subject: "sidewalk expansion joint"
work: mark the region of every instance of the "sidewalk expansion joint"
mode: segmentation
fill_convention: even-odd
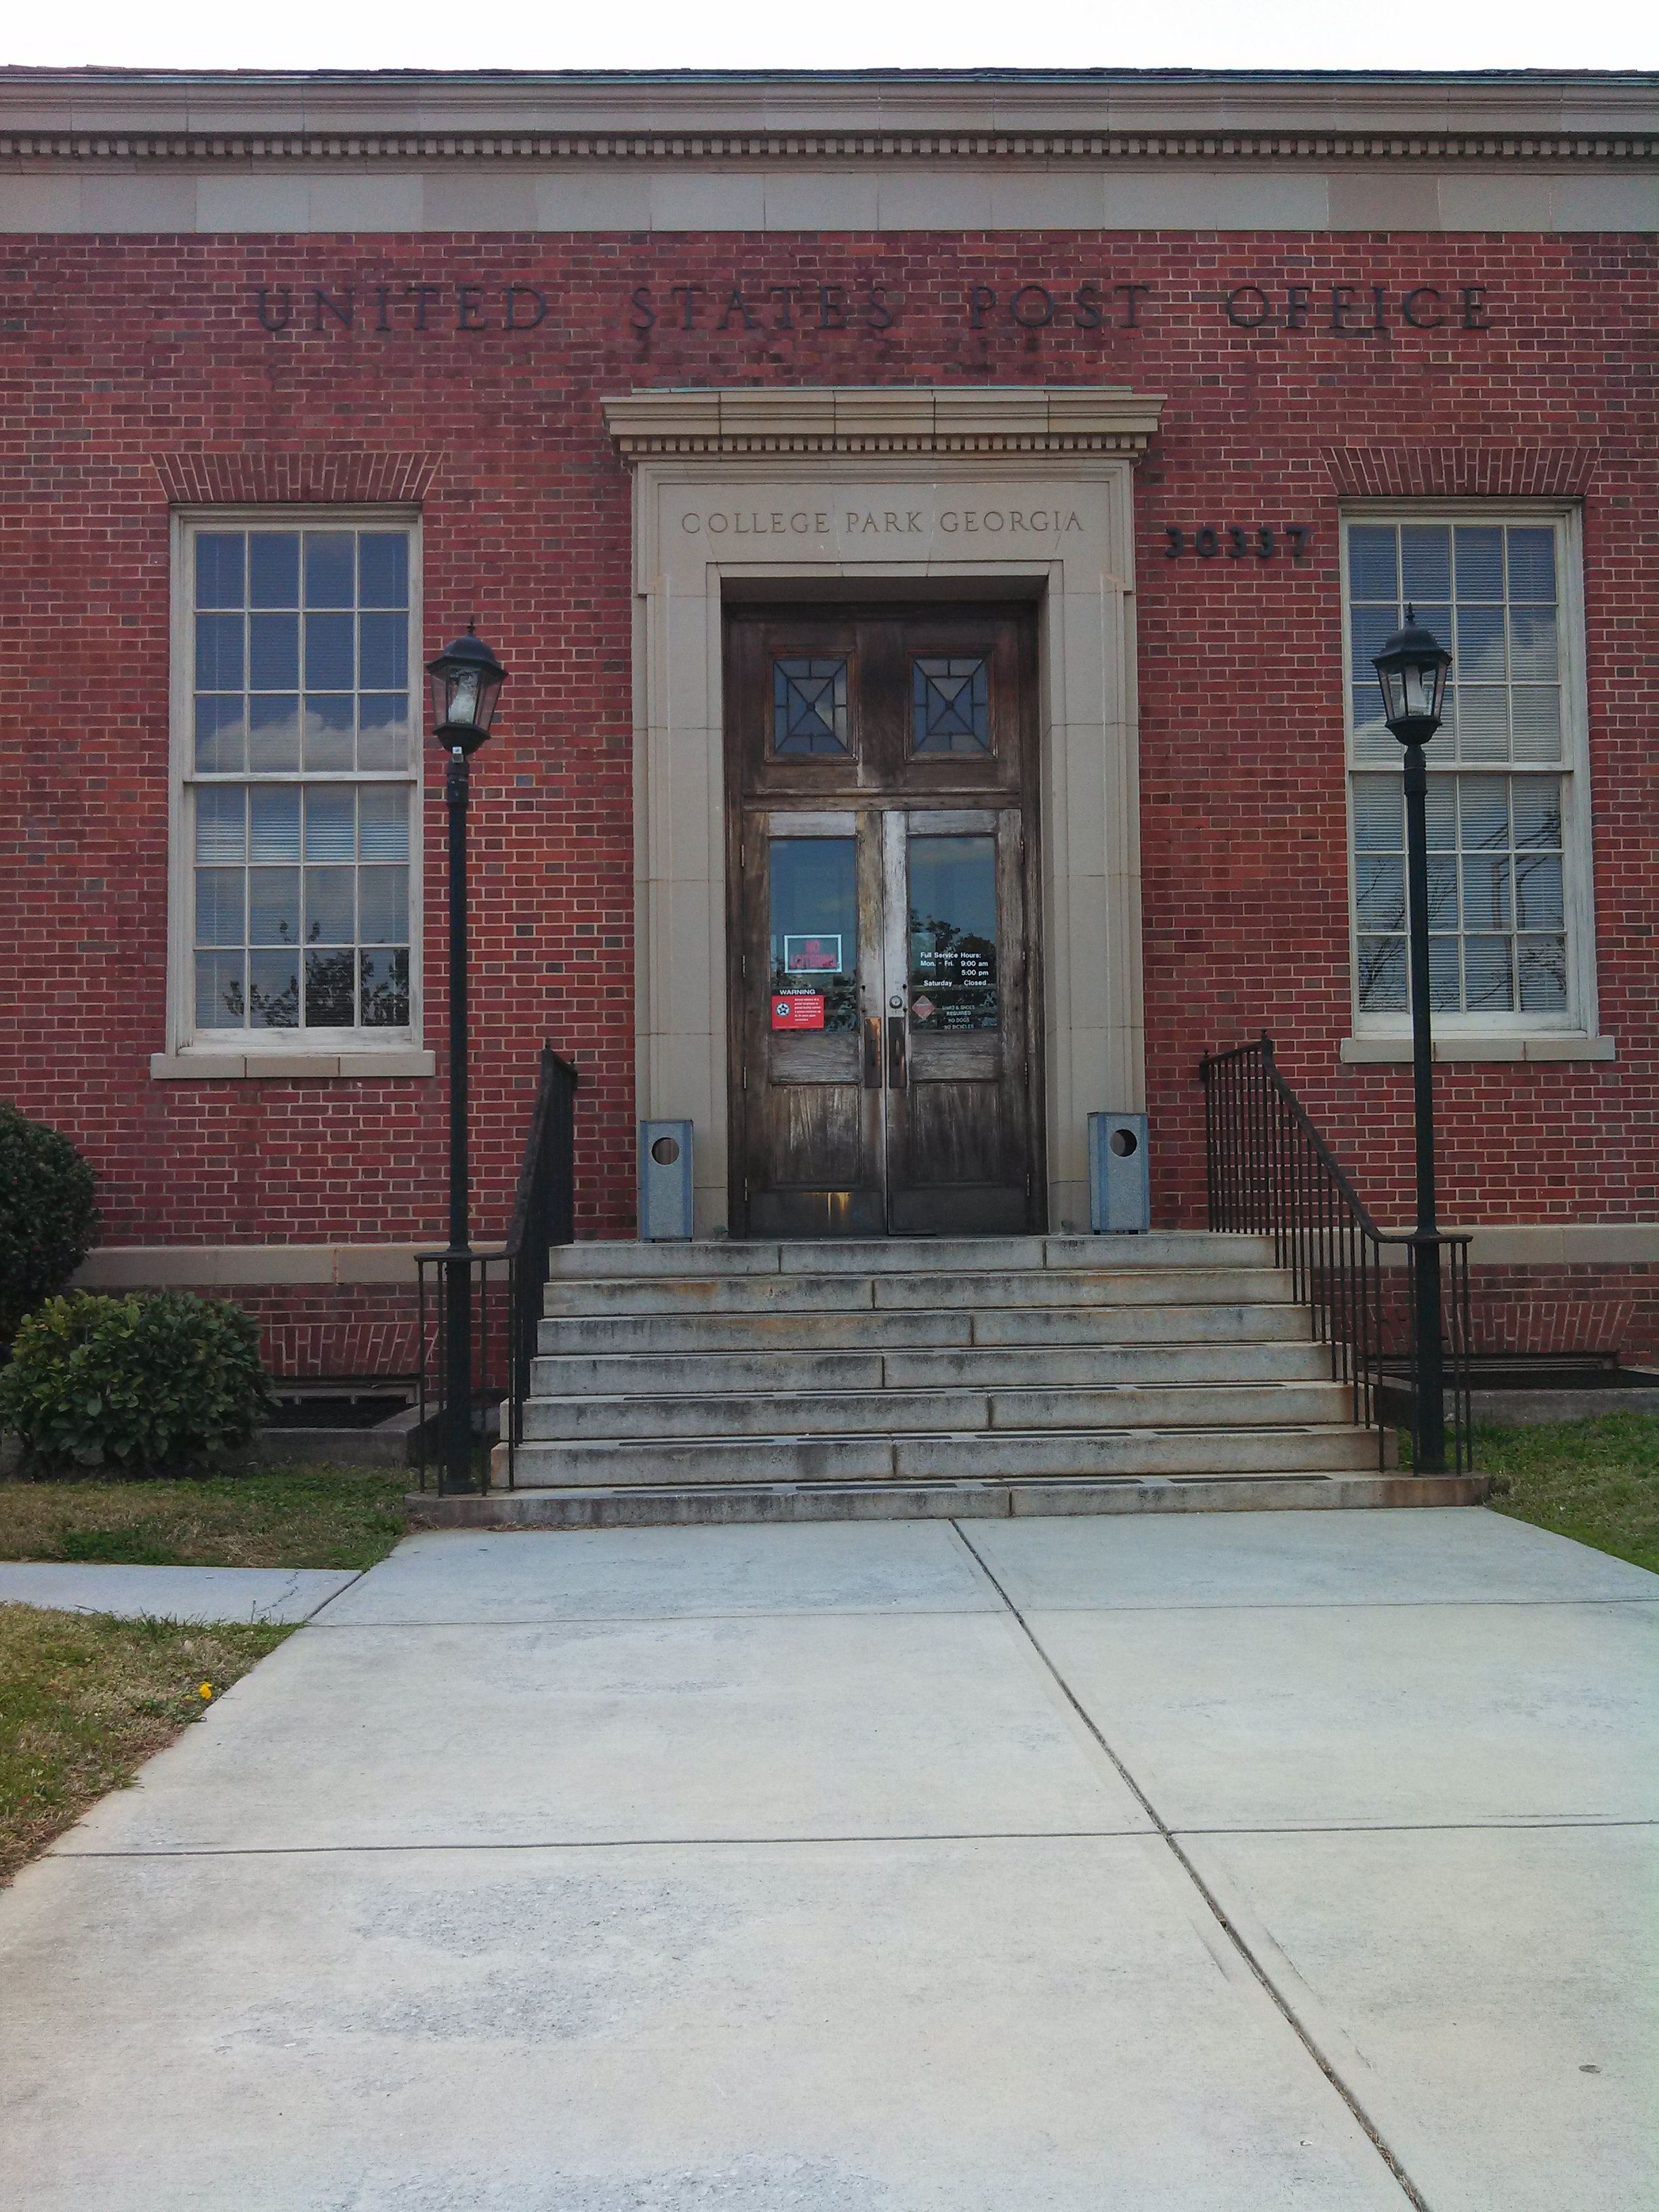
[[[1100,1729],[960,1522],[953,1521],[951,1525],[1009,1612],[1070,1707],[1143,1809],[1236,1952],[1381,2157],[1415,2212],[1432,2210],[1374,2121],[1278,1987],[1181,1844],[1178,1832],[1167,1823]]]

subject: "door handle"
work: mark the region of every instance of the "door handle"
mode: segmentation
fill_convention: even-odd
[[[863,1019],[863,1088],[878,1091],[883,1086],[881,1019],[880,1015],[867,1015]]]
[[[889,1088],[902,1089],[906,1087],[908,1079],[907,1061],[907,1015],[902,1014],[887,1017],[887,1077]]]

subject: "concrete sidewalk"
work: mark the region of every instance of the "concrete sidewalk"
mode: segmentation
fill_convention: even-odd
[[[358,1578],[358,1571],[134,1565],[44,1562],[0,1562],[0,1602],[82,1613],[106,1613],[129,1619],[149,1618],[184,1623],[295,1624],[305,1621]]]
[[[755,1527],[415,1538],[355,1584],[0,1899],[0,2205],[37,2212],[345,2208],[363,2212],[1282,2212],[1425,2205],[1445,2212],[1637,2212],[1659,2204],[1651,2086],[1659,2044],[1654,1828],[1659,1812],[1659,1578],[1480,1510]]]

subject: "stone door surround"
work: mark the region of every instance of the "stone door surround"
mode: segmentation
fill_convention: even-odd
[[[642,391],[605,402],[606,424],[634,471],[635,723],[638,1112],[647,1118],[690,1118],[695,1125],[696,1234],[723,1233],[728,1205],[722,605],[737,596],[846,597],[982,595],[995,586],[1039,603],[1042,888],[1049,1221],[1054,1231],[1087,1227],[1086,1115],[1141,1109],[1145,1098],[1131,469],[1157,429],[1163,398],[1120,387],[896,387]]]

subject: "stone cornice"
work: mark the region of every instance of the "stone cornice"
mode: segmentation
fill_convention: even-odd
[[[628,459],[828,453],[864,454],[1142,453],[1158,428],[1164,395],[1137,393],[1128,387],[845,386],[796,388],[734,387],[637,392],[604,402],[605,425]]]
[[[1659,76],[1632,73],[1435,75],[1135,72],[594,75],[353,73],[212,75],[0,70],[0,161],[221,163],[396,161],[768,164],[811,161],[1212,162],[1620,163],[1659,161]]]

